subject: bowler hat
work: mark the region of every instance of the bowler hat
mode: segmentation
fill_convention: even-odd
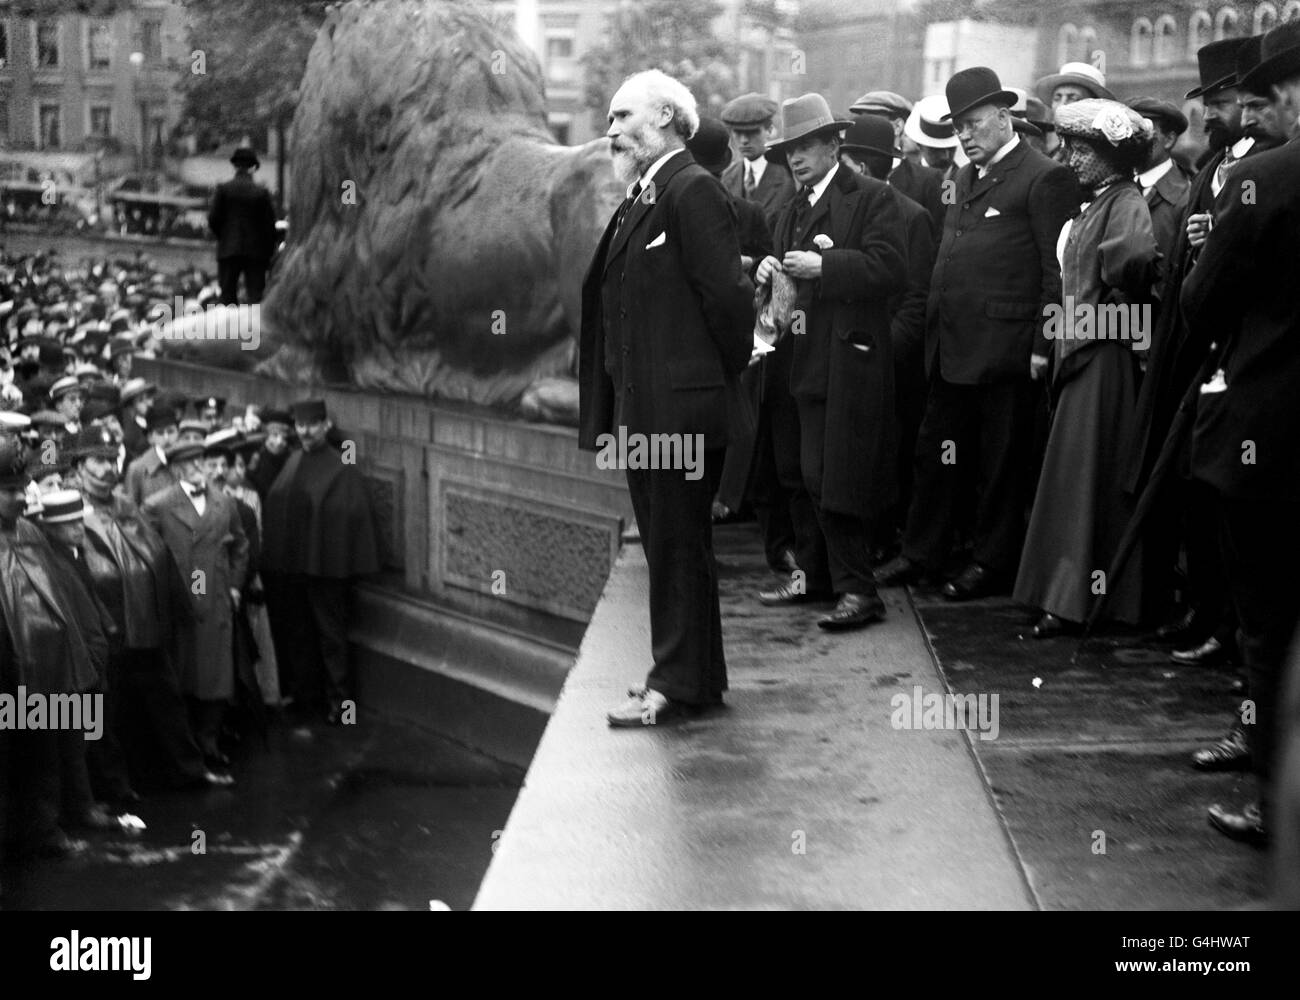
[[[1078,86],[1090,93],[1094,97],[1115,100],[1113,93],[1106,88],[1104,74],[1098,68],[1087,62],[1066,62],[1056,74],[1050,74],[1038,80],[1035,85],[1035,91],[1044,102],[1050,104],[1055,88],[1062,85],[1073,85]]]
[[[765,126],[773,119],[778,109],[777,103],[764,95],[752,91],[733,99],[724,106],[720,116],[724,124],[740,128],[753,128]]]
[[[1292,20],[1275,27],[1262,37],[1259,64],[1252,69],[1240,83],[1246,89],[1256,94],[1264,94],[1272,84],[1300,74],[1300,21]]]
[[[864,155],[877,155],[891,158],[902,154],[894,145],[894,129],[888,119],[874,114],[865,114],[847,130],[840,147],[842,151]]]
[[[1236,85],[1236,59],[1237,51],[1244,42],[1245,38],[1229,38],[1209,43],[1197,51],[1198,68],[1200,84],[1186,93],[1185,97],[1189,99],[1207,96],[1218,90]]]
[[[258,414],[263,425],[268,425],[276,422],[292,428],[294,421],[293,417],[287,410],[276,408],[262,408]]]
[[[290,406],[294,422],[306,425],[322,421],[327,419],[327,414],[325,401],[320,399],[311,399],[296,402]]]
[[[176,412],[169,408],[155,405],[146,416],[146,432],[152,432],[178,425],[178,418]]]
[[[1003,88],[995,71],[987,67],[973,67],[956,72],[949,80],[945,89],[945,95],[951,111],[942,120],[953,120],[973,108],[986,104],[1000,104],[1009,108],[1017,102],[1017,95],[1013,92]]]
[[[834,117],[825,98],[816,93],[810,93],[784,101],[781,107],[783,129],[781,138],[768,143],[767,149],[785,151],[791,145],[800,140],[817,135],[842,132],[850,126],[852,122]]]
[[[959,144],[948,114],[949,110],[946,98],[942,95],[932,95],[921,98],[915,105],[904,126],[904,135],[920,146],[932,148],[956,148]]]
[[[686,141],[686,146],[697,163],[715,175],[720,173],[732,162],[733,154],[730,144],[730,136],[726,126],[722,122],[712,118],[701,117],[699,127],[694,135]]]
[[[1153,97],[1143,96],[1129,99],[1126,104],[1139,114],[1158,124],[1166,131],[1171,131],[1180,136],[1189,126],[1188,118],[1173,103]]]
[[[866,92],[850,105],[850,113],[857,115],[864,114],[883,115],[887,117],[907,117],[913,109],[912,103],[897,93],[884,90]]]
[[[246,166],[260,166],[260,162],[256,153],[251,147],[245,146],[241,146],[234,151],[229,161],[237,167]]]

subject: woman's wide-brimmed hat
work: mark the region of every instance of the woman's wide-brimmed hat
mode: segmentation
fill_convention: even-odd
[[[1150,121],[1132,109],[1117,101],[1101,99],[1085,99],[1060,106],[1056,109],[1056,130],[1059,135],[1079,138],[1093,143],[1103,149],[1109,148],[1121,152],[1147,148],[1154,132]]]

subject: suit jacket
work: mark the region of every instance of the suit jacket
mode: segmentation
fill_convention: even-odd
[[[889,301],[904,291],[907,283],[906,240],[898,198],[886,184],[840,166],[802,225],[795,226],[800,195],[794,196],[782,210],[774,233],[776,258],[791,250],[816,250],[815,236],[828,235],[833,245],[822,252],[821,279],[799,281],[795,309],[804,312],[804,333],[792,329],[791,393],[808,400],[826,400],[826,416],[822,506],[826,509],[857,516],[871,516],[895,500],[894,372]]]
[[[948,212],[932,279],[927,311],[926,371],[955,384],[980,384],[1029,377],[1031,353],[1048,354],[1044,328],[1048,306],[1061,304],[1061,274],[1055,246],[1063,225],[1078,209],[1073,171],[1034,150],[1023,138],[983,179],[977,179],[975,164],[969,163],[959,172],[955,203]]]
[[[149,449],[146,431],[138,425],[133,415],[124,415],[121,423],[123,431],[123,442],[126,448],[128,464]]]
[[[1185,227],[1185,212],[1191,188],[1191,181],[1176,165],[1165,173],[1146,196],[1157,246],[1164,260],[1169,261],[1177,245],[1179,232]]]
[[[685,149],[662,164],[653,178],[653,193],[645,192],[629,207],[621,229],[616,212],[605,229],[583,284],[579,353],[579,448],[595,451],[601,447],[600,436],[626,427],[628,434],[702,434],[706,449],[725,447],[733,433],[739,441],[749,416],[738,383],[752,353],[754,315],[752,282],[741,271],[735,214],[727,194]]]
[[[203,700],[226,700],[232,696],[234,687],[233,633],[233,607],[229,590],[241,587],[246,572],[249,544],[233,500],[218,490],[206,488],[207,505],[201,517],[179,482],[145,502],[144,513],[172,554],[181,585],[190,596],[190,616],[179,623],[175,631],[174,661],[183,693]]]
[[[947,207],[943,199],[943,172],[924,165],[919,165],[904,157],[896,168],[889,174],[888,181],[891,186],[926,210],[933,222],[933,233],[942,233]]]
[[[217,259],[235,256],[245,256],[256,260],[269,262],[277,245],[276,220],[274,206],[269,191],[246,174],[238,174],[236,177],[217,186],[209,213],[209,226],[217,238]]]
[[[788,168],[782,163],[769,159],[762,176],[750,199],[759,205],[770,228],[779,210],[794,192],[795,185]],[[721,175],[724,188],[735,198],[744,200],[744,159],[737,156]]]
[[[1199,394],[1191,448],[1192,474],[1231,498],[1300,501],[1300,311],[1300,299],[1295,289],[1297,235],[1300,231],[1300,142],[1293,140],[1282,147],[1243,159],[1233,170],[1217,202],[1215,224],[1182,288],[1181,305],[1190,340],[1227,339],[1221,363],[1225,390]],[[1246,461],[1247,445],[1253,445],[1252,461]],[[1253,187],[1253,200],[1241,195]]]
[[[891,299],[891,335],[896,373],[904,371],[924,378],[924,347],[927,303],[936,250],[931,217],[921,205],[894,188],[906,236],[907,260],[907,284],[905,289]]]
[[[149,447],[146,451],[130,463],[126,470],[125,487],[128,498],[139,507],[154,494],[166,489],[176,482],[170,466],[165,465],[154,448]]]

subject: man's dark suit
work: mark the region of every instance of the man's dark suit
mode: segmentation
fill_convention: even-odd
[[[760,205],[770,229],[779,210],[794,192],[795,186],[788,168],[781,162],[769,160],[760,181],[748,199]],[[738,156],[723,172],[721,178],[724,188],[737,199],[744,199],[744,175],[745,159]]]
[[[820,591],[874,595],[876,588],[870,560],[872,524],[896,498],[896,435],[894,421],[894,367],[888,302],[906,288],[907,272],[905,236],[898,199],[887,185],[837,164],[835,174],[810,212],[800,208],[807,196],[798,193],[781,211],[774,232],[776,259],[793,250],[816,250],[815,237],[824,234],[833,244],[822,252],[821,279],[799,281],[795,308],[805,316],[805,332],[792,331],[790,386],[798,405],[800,444],[796,464],[788,453],[778,456],[782,482],[790,491],[798,546],[797,559],[809,593]]]
[[[1145,196],[1150,213],[1156,242],[1167,267],[1177,244],[1179,233],[1185,228],[1185,212],[1191,185],[1191,180],[1174,165],[1162,176]]]
[[[904,157],[896,168],[889,174],[888,183],[902,194],[923,207],[932,218],[935,235],[942,232],[947,206],[943,199],[943,172],[927,166],[916,164]]]
[[[752,353],[753,286],[742,272],[734,214],[724,189],[681,149],[657,168],[651,187],[628,206],[621,227],[617,213],[604,231],[584,283],[579,359],[579,448],[601,450],[603,434],[696,434],[703,444],[704,475],[692,481],[683,470],[627,470],[629,488],[649,570],[653,666],[646,685],[672,700],[697,705],[717,703],[727,686],[711,533],[711,505],[733,423],[747,418],[738,380]]]
[[[221,287],[221,303],[236,304],[239,275],[244,274],[248,301],[255,304],[261,301],[267,273],[277,242],[275,209],[269,191],[244,172],[239,172],[233,179],[217,186],[208,219],[210,228],[217,238],[218,279]]]
[[[1275,713],[1282,664],[1300,615],[1300,591],[1295,582],[1296,555],[1300,548],[1300,298],[1295,292],[1295,266],[1300,220],[1300,142],[1293,140],[1282,147],[1243,159],[1231,172],[1220,197],[1214,226],[1182,288],[1181,304],[1190,339],[1226,341],[1218,389],[1199,393],[1191,447],[1191,474],[1214,488],[1220,497],[1225,565],[1238,620],[1240,646],[1257,712],[1256,726],[1246,726],[1256,772],[1266,787],[1276,746]]]
[[[1078,210],[1073,172],[1033,149],[1022,139],[980,179],[972,162],[958,174],[956,201],[948,211],[929,291],[924,359],[930,383],[926,411],[917,440],[914,491],[902,553],[912,562],[937,571],[945,561],[966,456],[978,454],[981,490],[975,520],[975,562],[1000,575],[1015,571],[1024,528],[1034,387],[1030,377],[1030,355],[1049,353],[1043,329],[1047,306],[1061,303],[1061,277],[1055,246],[1062,226]],[[955,461],[949,458],[949,442],[957,442]]]

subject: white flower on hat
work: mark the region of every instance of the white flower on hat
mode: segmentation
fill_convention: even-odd
[[[1135,133],[1135,129],[1129,117],[1124,112],[1114,108],[1109,108],[1099,113],[1092,123],[1092,128],[1100,131],[1112,146],[1118,146],[1122,141],[1131,138]]]
[[[813,242],[820,250],[824,251],[833,247],[833,240],[828,236],[824,234],[819,234],[814,237]]]

